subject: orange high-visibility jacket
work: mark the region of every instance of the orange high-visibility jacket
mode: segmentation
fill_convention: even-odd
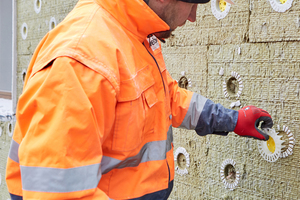
[[[17,108],[17,120],[7,164],[6,180],[9,192],[27,199],[121,199],[131,199],[167,189],[169,184],[174,178],[174,163],[172,137],[172,126],[196,130],[198,134],[203,135],[210,133],[234,130],[237,118],[237,112],[229,111],[198,94],[179,88],[176,81],[170,77],[163,60],[160,45],[154,36],[148,37],[152,33],[168,30],[169,26],[164,22],[141,0],[80,0],[72,12],[53,30],[46,35],[37,48],[32,58],[25,82],[23,93],[20,97]],[[217,116],[226,116],[226,120],[219,124]]]

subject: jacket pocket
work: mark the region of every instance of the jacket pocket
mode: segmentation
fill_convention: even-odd
[[[120,86],[120,93],[118,97],[118,102],[116,108],[114,129],[113,133],[112,150],[119,151],[130,151],[138,147],[143,141],[144,133],[153,131],[153,121],[155,117],[155,105],[157,101],[156,94],[154,90],[154,80],[150,71],[149,67],[145,67],[136,74],[132,79],[121,81]]]
[[[118,151],[129,151],[137,147],[141,143],[142,139],[142,132],[144,125],[145,114],[143,106],[143,100],[141,97],[135,100],[125,102],[121,102],[117,103],[115,124],[114,128],[113,143],[112,149]]]
[[[145,134],[149,133],[154,132],[154,123],[156,115],[156,106],[155,106],[158,101],[154,88],[155,87],[151,87],[145,91],[142,95],[142,96],[144,100],[145,118],[145,122],[144,126],[143,131]]]

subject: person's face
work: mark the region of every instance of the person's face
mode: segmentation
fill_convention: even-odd
[[[197,4],[182,2],[184,1],[174,0],[169,0],[169,2],[165,7],[160,15],[161,18],[170,26],[170,30],[168,31],[161,32],[156,34],[155,35],[162,38],[167,38],[171,36],[171,32],[175,30],[176,28],[185,24],[187,20],[188,20],[195,23],[196,19]]]

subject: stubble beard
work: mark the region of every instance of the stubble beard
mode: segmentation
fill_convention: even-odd
[[[167,30],[169,31],[165,31],[154,33],[155,36],[160,39],[166,39],[171,37],[172,35],[173,30]]]
[[[173,27],[173,23],[172,21],[164,20],[168,25],[169,25],[170,29],[166,31],[158,32],[154,33],[155,36],[160,39],[165,39],[170,38],[173,34],[172,35],[173,31],[177,28],[174,26]]]
[[[169,30],[155,33],[154,34],[157,38],[162,39],[166,39],[171,37],[172,36],[172,32],[176,29],[175,21],[174,21],[172,5],[169,6],[171,7],[166,8],[163,13],[162,12],[159,16],[165,23],[169,25],[170,29]]]

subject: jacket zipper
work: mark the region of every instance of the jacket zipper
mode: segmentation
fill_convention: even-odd
[[[155,62],[161,77],[164,88],[165,96],[166,94],[166,90],[164,80],[162,74],[160,70],[160,68],[155,58],[146,47],[143,41],[143,44],[147,51],[151,56]]]
[[[158,64],[155,58],[146,47],[144,43],[143,44],[145,47],[147,51],[151,56],[155,62],[161,77],[164,88],[165,96],[166,94],[166,90],[164,80]],[[170,177],[170,169],[169,164],[166,158],[166,161],[168,169],[168,176],[169,174],[168,179],[168,187],[169,189]]]

